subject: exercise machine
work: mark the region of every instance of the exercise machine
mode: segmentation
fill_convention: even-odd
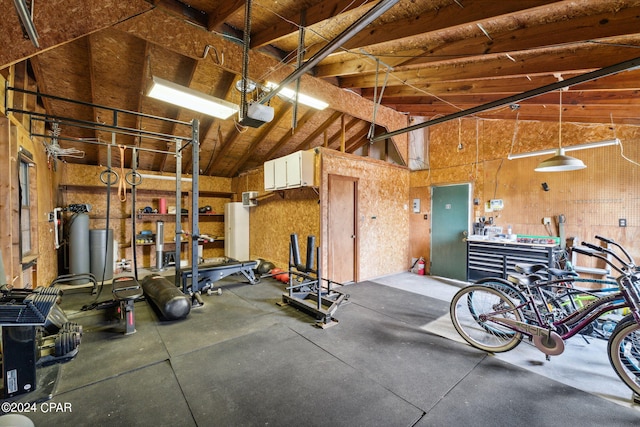
[[[44,399],[49,397],[55,381],[55,376],[44,381],[38,381],[36,368],[68,361],[77,355],[82,333],[82,327],[75,323],[70,322],[58,304],[61,296],[61,290],[55,287],[38,287],[33,290],[23,289],[14,289],[6,284],[0,287],[0,326],[2,326],[2,374],[3,384],[2,397],[8,399],[32,392],[42,386]]]
[[[190,280],[193,276],[191,268],[181,271],[181,284],[184,293],[192,296],[192,305],[195,307],[202,305],[201,292],[206,292],[210,294],[213,292],[213,283],[214,283],[230,275],[237,274],[243,275],[248,281],[252,285],[259,283],[260,279],[255,273],[258,263],[257,261],[232,261],[222,264],[202,264],[197,267],[198,277],[196,281]]]
[[[136,333],[135,324],[135,318],[134,303],[143,297],[143,292],[136,278],[131,276],[124,276],[113,279],[113,284],[112,293],[117,306],[117,312],[121,321],[125,321],[125,335]]]
[[[317,321],[315,325],[321,328],[325,328],[335,325],[338,321],[333,316],[341,303],[348,299],[348,295],[333,289],[331,286],[338,283],[321,277],[321,269],[320,248],[315,248],[315,236],[307,236],[307,252],[305,265],[301,263],[299,247],[297,234],[290,235],[289,279],[287,293],[283,294],[283,304],[291,305],[315,317]],[[316,254],[317,265],[314,269],[314,250]],[[322,286],[325,281],[327,286]]]

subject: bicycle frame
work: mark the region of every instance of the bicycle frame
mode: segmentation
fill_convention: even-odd
[[[573,313],[556,321],[546,324],[534,300],[531,291],[526,295],[527,301],[516,306],[515,310],[520,310],[526,307],[530,307],[536,315],[539,326],[527,322],[505,319],[499,316],[514,310],[515,309],[500,310],[493,313],[486,313],[481,316],[483,321],[489,320],[530,337],[537,336],[541,337],[550,336],[553,331],[563,340],[573,337],[588,325],[602,315],[610,311],[623,308],[629,308],[638,322],[640,317],[640,300],[636,304],[632,294],[638,295],[637,289],[638,285],[624,275],[619,281],[626,280],[630,283],[623,284],[619,282],[619,291],[595,300],[590,304],[579,308]],[[547,286],[550,284],[545,282],[537,284],[531,287]],[[634,287],[635,292],[628,292],[627,286]],[[566,327],[566,332],[560,333],[555,331]]]

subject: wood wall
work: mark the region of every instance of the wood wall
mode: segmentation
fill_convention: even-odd
[[[264,190],[264,179],[263,168],[258,168],[241,175],[234,181],[234,186],[238,199],[244,191],[259,191],[258,206],[250,208],[250,258],[260,258],[273,263],[279,268],[288,269],[290,235],[294,233],[299,237],[301,254],[306,254],[306,237],[310,235],[319,236],[320,225],[320,207],[318,193],[311,188],[302,188],[271,192]]]
[[[57,258],[55,254],[53,223],[48,221],[48,213],[53,211],[55,195],[53,189],[56,185],[58,178],[41,145],[31,140],[27,131],[28,126],[28,117],[13,114],[7,115],[3,103],[0,109],[0,245],[6,277],[0,279],[0,283],[9,283],[17,287],[34,287],[40,285],[46,286],[57,276]],[[32,268],[23,272],[20,245],[19,218],[19,152],[22,148],[32,155],[34,167],[29,170],[36,183],[36,192],[31,194],[32,210],[31,226],[32,244],[32,253],[29,259],[36,259]],[[5,84],[7,80],[11,86],[35,90],[35,85],[23,66],[10,67],[0,78],[0,96],[5,97]],[[9,105],[14,105],[34,111],[41,111],[41,107],[34,104],[35,100],[10,94]],[[41,128],[33,131],[42,132]]]
[[[409,268],[409,248],[407,244],[409,237],[409,188],[410,176],[408,168],[377,160],[373,160],[332,150],[322,150],[321,184],[320,189],[323,200],[327,200],[328,176],[332,174],[358,178],[358,184],[358,229],[357,233],[359,251],[358,255],[359,263],[356,275],[358,282],[385,275],[405,271]],[[327,218],[328,206],[322,204],[322,220]],[[322,226],[322,238],[326,240],[327,228],[326,221]]]
[[[510,224],[516,234],[548,235],[542,223],[542,217],[552,217],[552,235],[558,235],[556,220],[562,213],[566,218],[566,236],[591,241],[596,234],[610,237],[623,244],[640,260],[640,246],[636,243],[640,234],[640,167],[631,161],[625,160],[621,154],[623,148],[625,157],[640,163],[640,127],[631,126],[591,125],[562,123],[561,146],[569,146],[619,137],[623,145],[568,152],[573,156],[582,159],[588,168],[579,171],[548,173],[534,172],[534,167],[550,155],[514,160],[507,160],[508,153],[527,152],[558,147],[560,141],[558,133],[560,126],[536,122],[463,119],[434,126],[429,130],[428,159],[429,169],[411,173],[410,198],[421,198],[422,213],[411,215],[411,257],[424,256],[428,261],[430,253],[430,221],[423,219],[424,214],[431,214],[430,187],[436,185],[471,182],[474,196],[480,203],[474,207],[473,221],[482,216],[494,218],[496,223],[506,229]],[[496,212],[486,211],[486,203],[491,199],[503,199],[505,209]],[[596,264],[582,255],[579,265],[591,266]],[[619,218],[627,219],[627,227],[618,227]],[[542,182],[548,183],[549,191],[543,191]]]
[[[323,271],[327,271],[326,259],[327,213],[327,182],[330,174],[354,177],[358,179],[358,226],[359,266],[356,272],[359,281],[406,270],[409,264],[407,243],[409,231],[408,211],[409,173],[407,168],[328,149],[318,149],[320,153],[316,158],[316,173],[319,190],[305,188],[271,192],[264,192],[264,178],[262,168],[245,173],[236,180],[236,189],[238,196],[244,191],[259,191],[258,206],[250,208],[250,224],[251,234],[250,251],[252,257],[262,258],[275,263],[279,268],[288,268],[290,234],[297,233],[299,237],[301,255],[306,254],[306,236],[311,235],[317,236],[316,244],[321,245],[325,261],[322,266]]]

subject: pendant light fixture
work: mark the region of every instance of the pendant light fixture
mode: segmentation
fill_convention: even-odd
[[[562,147],[562,88],[559,92],[559,147],[556,153],[556,155],[541,162],[534,170],[537,172],[557,172],[578,170],[586,168],[586,165],[579,159],[565,155],[565,151]]]

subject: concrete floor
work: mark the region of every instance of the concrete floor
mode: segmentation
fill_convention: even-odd
[[[544,354],[533,346],[523,343],[509,352],[496,354],[494,357],[541,375],[606,399],[621,405],[634,408],[640,412],[640,405],[634,403],[629,389],[621,382],[612,368],[607,356],[607,340],[588,337],[577,336],[567,340],[564,353],[547,361]],[[450,302],[454,294],[467,283],[409,273],[403,273],[378,278],[374,282]],[[448,313],[434,322],[424,325],[423,329],[449,339],[468,345],[459,335],[452,324]]]
[[[136,334],[125,336],[120,325],[107,317],[104,311],[79,311],[82,306],[95,299],[87,289],[67,290],[61,303],[66,313],[86,329],[77,357],[60,366],[50,403],[63,405],[60,411],[25,413],[38,426],[165,426],[293,426],[436,426],[445,425],[510,426],[526,424],[530,426],[640,425],[640,409],[632,403],[630,391],[617,380],[609,365],[601,340],[591,339],[589,345],[579,337],[569,340],[566,352],[547,363],[541,353],[529,345],[521,345],[507,354],[493,356],[472,348],[457,337],[448,315],[449,299],[463,284],[403,273],[343,287],[350,299],[336,311],[337,325],[327,329],[314,328],[314,319],[290,306],[279,306],[285,286],[271,278],[251,287],[236,276],[217,282],[224,288],[221,295],[204,296],[205,306],[192,311],[184,321],[164,321],[147,301],[136,302]],[[101,300],[110,298],[110,290],[103,290]]]

